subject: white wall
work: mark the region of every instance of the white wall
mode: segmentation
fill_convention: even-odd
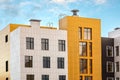
[[[18,29],[13,32],[11,32],[10,37],[10,72],[11,80],[21,80],[20,75],[20,71],[21,73],[20,68],[20,29]]]
[[[20,39],[20,55],[20,59],[19,58],[15,59],[18,61],[20,60],[21,79],[22,80],[26,80],[26,74],[34,74],[35,76],[35,80],[41,80],[41,75],[45,74],[49,75],[49,80],[59,80],[59,75],[66,75],[67,80],[68,80],[68,62],[67,45],[67,32],[62,30],[55,30],[45,29],[29,28],[22,27],[16,30],[20,30],[20,38],[18,38],[18,37],[15,33],[14,31],[14,35],[16,35],[15,40],[18,40],[16,39]],[[34,37],[34,50],[27,50],[26,47],[26,37]],[[24,61],[25,55],[33,56],[33,68],[25,68],[25,59]],[[49,50],[47,51],[42,51],[41,48],[41,38],[48,38],[49,40]],[[58,49],[58,40],[66,40],[66,51],[64,52],[59,52]],[[51,67],[46,69],[47,68],[43,68],[43,56],[49,56],[51,60]],[[57,66],[57,57],[64,57],[65,61],[65,68],[63,69],[58,69]],[[19,41],[19,40],[18,41],[14,43],[18,46],[19,46],[19,45],[17,45]],[[17,54],[14,56],[13,57],[17,56],[19,54]],[[17,53],[17,52],[13,51],[15,52],[11,51],[14,53]],[[19,80],[17,79],[12,79],[15,80]],[[14,41],[13,39],[12,42]],[[19,64],[18,62],[17,64]]]

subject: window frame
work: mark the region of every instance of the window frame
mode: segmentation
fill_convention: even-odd
[[[35,80],[35,75],[33,74],[27,74],[26,76],[26,80]]]
[[[33,56],[25,56],[25,68],[32,68],[33,66]]]
[[[33,50],[34,48],[34,38],[32,37],[26,37],[26,49]]]
[[[114,56],[113,53],[113,46],[106,46],[106,56],[109,57],[113,57]],[[112,55],[110,56],[107,54],[109,53],[108,50],[110,47],[112,50]]]
[[[41,38],[41,50],[49,50],[49,39],[47,38]]]
[[[58,51],[66,51],[66,41],[64,40],[58,40]]]
[[[58,57],[57,60],[57,68],[60,69],[64,69],[65,67],[65,61],[64,57]]]
[[[114,72],[114,62],[110,61],[107,61],[106,64],[106,72],[110,72],[108,73]],[[109,71],[109,63],[110,65],[111,63],[110,67],[111,66],[113,67],[111,69],[113,70]]]
[[[84,40],[92,40],[92,28],[89,28],[85,27],[84,30]]]
[[[51,67],[50,63],[51,65],[50,61],[51,63],[50,59],[51,58],[47,56],[43,56],[43,68],[50,68]]]
[[[49,75],[42,75],[41,79],[42,77],[42,80],[49,80]]]

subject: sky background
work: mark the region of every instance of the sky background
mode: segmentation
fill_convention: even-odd
[[[52,22],[53,26],[58,27],[58,21],[61,17],[69,15],[68,16],[72,15],[72,13],[70,11],[73,9],[78,9],[79,11],[79,16],[84,17],[92,18],[96,18],[101,19],[101,33],[102,37],[107,37],[108,33],[109,32],[114,30],[114,28],[119,27],[120,27],[120,0],[0,0],[0,30],[1,30],[7,26],[7,25],[11,23],[20,24],[29,24],[29,20],[32,19],[37,19],[42,20],[41,23],[41,25],[48,26],[50,22],[51,24]]]

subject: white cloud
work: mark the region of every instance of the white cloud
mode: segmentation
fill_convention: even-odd
[[[75,2],[78,0],[51,0],[52,3],[63,4]]]
[[[0,3],[12,2],[12,0],[0,0]]]
[[[94,2],[97,4],[104,4],[108,1],[106,0],[95,0]]]

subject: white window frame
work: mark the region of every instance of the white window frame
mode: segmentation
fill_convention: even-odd
[[[114,80],[114,78],[112,77],[107,77],[107,80],[112,79],[110,80]]]
[[[109,57],[113,57],[113,46],[106,46],[106,56]],[[108,56],[108,51],[109,47],[112,47],[112,56]]]
[[[106,68],[107,72],[112,73],[110,72],[114,72],[114,62],[110,61],[107,61],[106,66]],[[109,63],[112,64],[112,71],[108,71],[108,65]]]

